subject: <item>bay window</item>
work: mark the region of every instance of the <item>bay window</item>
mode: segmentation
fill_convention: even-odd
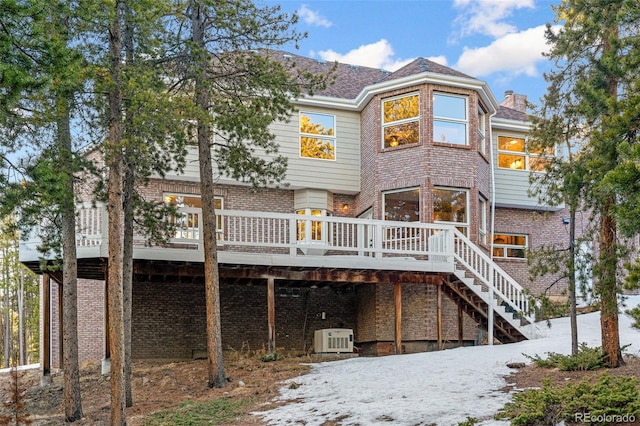
[[[296,230],[297,240],[307,242],[322,242],[326,241],[326,228],[321,221],[307,220],[297,220],[296,225],[297,229]],[[295,210],[298,215],[316,216],[318,217],[327,216],[330,214],[324,209],[316,209],[307,208]]]
[[[197,240],[201,238],[200,232],[201,227],[202,204],[200,195],[165,194],[163,198],[165,203],[177,207],[180,213],[179,217],[173,217],[169,220],[176,225],[176,231],[175,238],[184,239],[192,239]],[[217,227],[216,232],[220,240],[223,235],[223,217],[217,214],[216,219]],[[223,197],[214,197],[214,206],[215,210],[223,210]]]

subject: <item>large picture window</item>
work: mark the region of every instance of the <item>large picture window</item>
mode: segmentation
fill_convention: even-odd
[[[202,204],[200,195],[164,194],[164,202],[177,207],[181,213],[179,217],[171,219],[177,226],[175,238],[184,239],[193,239],[197,240],[201,238],[200,232],[201,227]],[[219,239],[222,239],[223,225],[223,219],[221,215],[216,215],[217,225],[217,234]],[[223,210],[223,197],[215,197],[214,201],[216,210]]]
[[[524,138],[505,136],[498,136],[498,167],[504,169],[534,171],[543,172],[546,166],[549,162],[553,153],[551,149],[544,150],[540,149],[534,150],[527,150],[527,144]]]
[[[457,228],[466,235],[468,235],[469,218],[468,211],[468,190],[455,188],[435,188],[433,194],[433,203],[434,207],[433,214],[433,221],[436,222],[456,225]]]
[[[527,235],[517,234],[493,234],[493,254],[494,258],[509,258],[524,259],[527,247]]]
[[[331,115],[300,111],[300,157],[330,160],[335,160],[336,156],[335,116]]]
[[[420,190],[416,188],[393,191],[383,193],[384,217],[385,220],[411,222],[416,222],[420,220]]]
[[[419,142],[419,94],[413,94],[407,96],[397,97],[385,100],[382,103],[383,118],[382,122],[383,132],[383,147],[386,148],[417,143]]]
[[[436,93],[433,96],[433,141],[437,142],[462,145],[468,145],[467,128],[468,124],[467,101],[466,97]]]

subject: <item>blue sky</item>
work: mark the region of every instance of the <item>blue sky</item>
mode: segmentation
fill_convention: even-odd
[[[288,0],[263,0],[266,5],[280,4],[284,12],[296,12],[301,17],[297,29],[309,36],[299,44],[300,50],[288,49],[294,53],[313,58],[381,68],[393,71],[417,57],[425,57],[487,82],[498,101],[502,100],[505,89],[526,95],[531,102],[538,104],[546,89],[543,72],[550,69],[550,64],[541,54],[548,49],[544,37],[545,23],[554,24],[554,15],[551,6],[560,0],[322,0],[310,1]]]

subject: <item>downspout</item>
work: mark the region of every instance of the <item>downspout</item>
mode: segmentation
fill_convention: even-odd
[[[497,111],[490,115],[490,124],[488,133],[489,141],[490,169],[491,192],[490,227],[491,232],[488,236],[490,239],[489,248],[490,246],[490,251],[489,255],[491,262],[489,269],[489,284],[490,302],[493,302],[493,281],[495,274],[493,266],[493,252],[494,244],[493,239],[495,219],[495,171],[493,150],[492,120]],[[488,303],[488,320],[487,333],[488,345],[493,345],[494,335],[494,311],[492,303]]]
[[[490,228],[491,232],[489,236],[490,240],[489,244],[490,248],[489,257],[493,262],[493,250],[494,246],[493,237],[495,221],[495,175],[494,154],[492,130],[492,125],[490,124],[488,133],[489,145],[490,167],[490,187],[491,193],[490,224]],[[490,115],[490,123],[492,123],[492,118],[496,115],[497,111]]]

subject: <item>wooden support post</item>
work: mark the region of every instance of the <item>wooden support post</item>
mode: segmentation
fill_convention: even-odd
[[[104,326],[104,357],[102,360],[101,372],[104,376],[110,374],[110,345],[109,326],[110,328],[109,318],[108,275],[108,271],[106,265],[104,268],[104,318],[103,322]]]
[[[276,349],[275,338],[275,282],[274,278],[270,277],[267,284],[267,291],[268,323],[268,351],[271,355],[271,353],[275,353]]]
[[[63,347],[64,343],[63,334],[64,329],[63,312],[63,305],[64,301],[63,292],[63,286],[62,282],[56,281],[58,288],[58,324],[59,358],[59,366],[62,370],[64,368],[64,364]]]
[[[460,304],[458,307],[458,340],[459,346],[463,346],[464,341],[463,322],[463,316],[464,312],[462,307]]]
[[[395,317],[395,354],[402,354],[402,330],[401,326],[402,322],[402,284],[399,282],[394,285],[394,295]]]
[[[442,283],[437,284],[437,342],[438,350],[443,350],[443,343],[442,320]]]
[[[42,314],[43,322],[41,356],[41,369],[42,373],[41,380],[41,384],[43,387],[52,383],[51,372],[51,279],[49,273],[44,273],[42,277]]]

